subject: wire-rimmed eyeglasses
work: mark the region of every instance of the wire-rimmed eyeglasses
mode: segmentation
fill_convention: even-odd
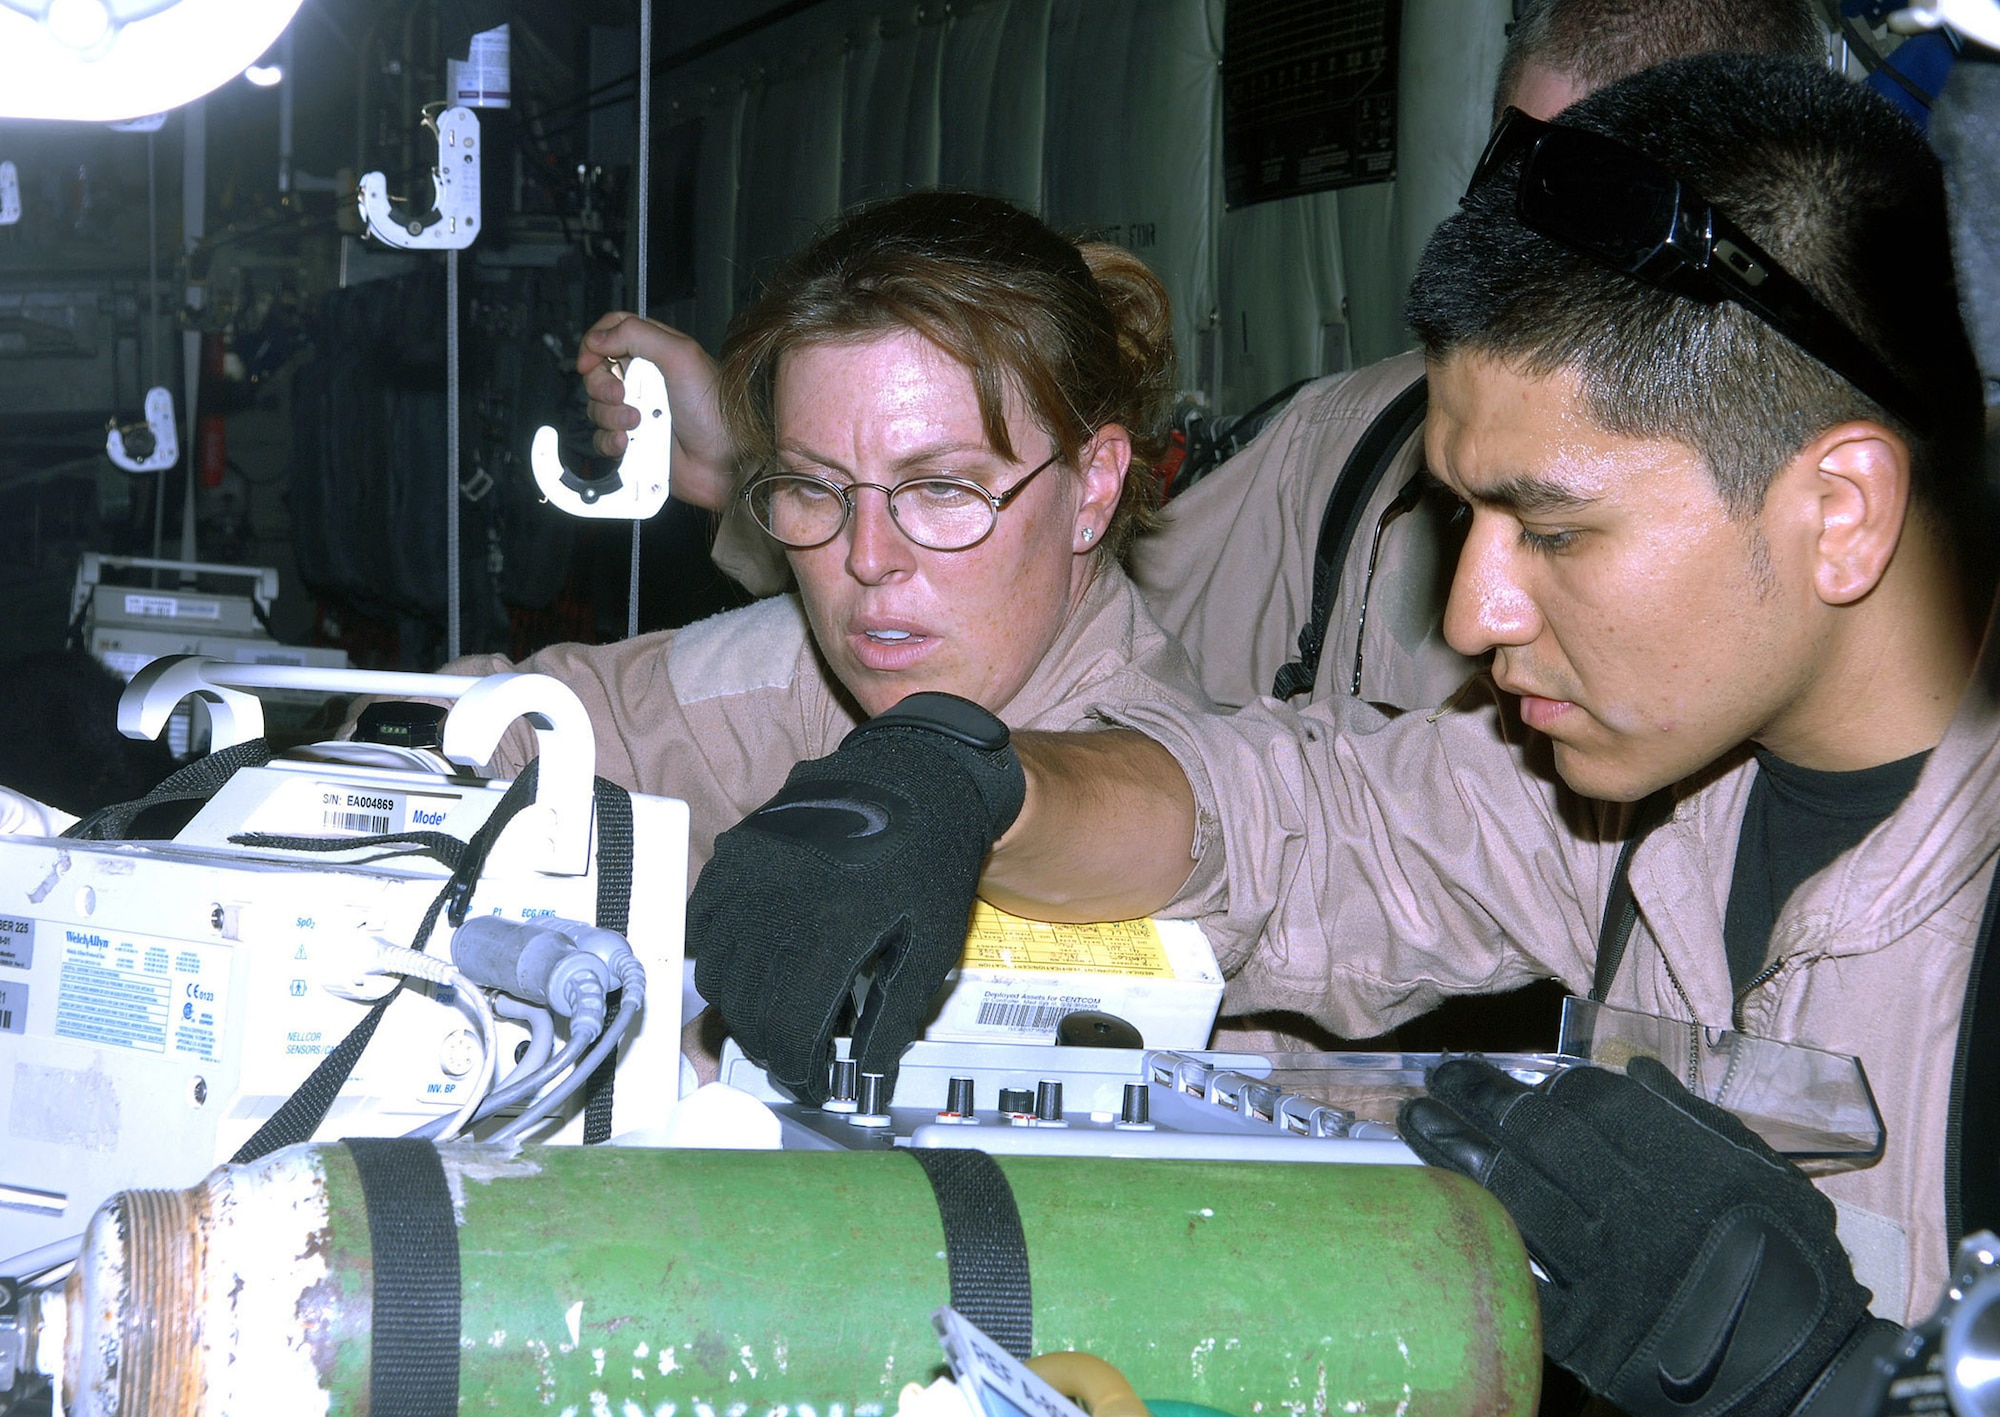
[[[855,494],[865,488],[884,492],[891,517],[905,537],[923,548],[942,551],[968,550],[990,535],[1000,515],[1041,472],[1060,460],[1057,451],[1005,492],[996,494],[973,480],[949,474],[911,478],[892,486],[863,482],[840,484],[813,473],[786,471],[769,474],[749,483],[742,495],[757,523],[779,543],[802,551],[824,545],[837,538],[853,515]]]
[[[1522,157],[1515,212],[1522,224],[1603,266],[1653,286],[1709,304],[1728,299],[1746,309],[1921,435],[1935,426],[1932,407],[1860,339],[1847,324],[1701,194],[1642,153],[1615,139],[1581,128],[1547,122],[1508,107],[1467,184],[1467,198],[1516,155]]]

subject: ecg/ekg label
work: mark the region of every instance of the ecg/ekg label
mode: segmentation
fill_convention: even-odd
[[[963,969],[997,969],[1044,973],[1089,973],[1172,979],[1175,975],[1154,920],[1149,918],[1097,924],[1054,924],[1021,919],[978,900],[972,913],[962,965]]]

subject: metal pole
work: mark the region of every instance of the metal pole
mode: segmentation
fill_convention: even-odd
[[[642,318],[649,314],[648,291],[651,67],[652,35],[652,0],[639,0],[638,120],[635,206],[637,215],[635,291],[637,312]],[[631,529],[630,574],[628,594],[628,639],[639,633],[639,599],[642,521],[635,519]]]
[[[459,510],[460,491],[459,462],[460,429],[459,424],[459,251],[454,247],[446,251],[447,273],[446,354],[447,366],[447,437],[448,447],[446,489],[447,660],[456,660],[461,652],[460,541]]]
[[[279,156],[278,189],[282,195],[291,192],[294,139],[294,90],[296,86],[293,29],[288,27],[281,42],[281,76],[279,99]]]
[[[158,204],[156,158],[156,131],[147,133],[149,265],[148,300],[148,390],[160,385],[160,337],[159,309],[160,297],[158,249]],[[155,474],[155,499],[152,554],[154,560],[162,559],[165,487],[168,470],[162,469]],[[151,583],[157,588],[160,575],[156,568],[151,573]],[[183,427],[183,436],[192,436],[192,427]]]
[[[196,537],[196,495],[199,451],[198,390],[201,368],[201,332],[192,329],[183,335],[187,421],[185,440],[187,470],[179,560],[198,560]],[[185,105],[183,199],[184,252],[191,255],[205,233],[205,101]],[[204,288],[190,281],[185,290],[189,308],[199,311],[204,303]]]

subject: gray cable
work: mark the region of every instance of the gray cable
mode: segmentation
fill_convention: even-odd
[[[74,1261],[80,1256],[85,1236],[78,1233],[0,1261],[0,1275],[30,1283]]]
[[[447,660],[456,660],[461,652],[459,497],[459,251],[454,247],[447,250],[446,360],[447,364],[447,453],[446,568],[447,590]]]
[[[651,72],[652,34],[652,0],[639,0],[639,29],[636,190],[637,229],[636,234],[635,309],[642,318],[649,314],[648,285]],[[635,519],[631,528],[630,571],[628,594],[628,639],[639,634],[639,596],[642,522]]]
[[[559,1087],[552,1089],[488,1139],[494,1142],[516,1141],[541,1123],[557,1108],[582,1089],[601,1063],[612,1054],[640,1011],[643,1002],[628,989],[615,1019],[586,1057],[575,1068]]]
[[[595,1016],[571,1020],[571,1036],[562,1049],[530,1073],[514,1075],[503,1085],[492,1092],[475,1114],[475,1120],[491,1115],[498,1110],[535,1093],[574,1064],[602,1035],[604,1024],[601,1007]]]
[[[493,1007],[496,1015],[527,1024],[530,1031],[529,1047],[516,1062],[514,1067],[498,1086],[503,1086],[515,1076],[546,1064],[553,1051],[554,1024],[551,1012],[547,1009],[496,991],[493,997]]]
[[[571,1066],[600,1036],[601,1020],[592,1025],[591,1031],[573,1035],[560,1052],[530,1073],[517,1068],[503,1085],[495,1088],[478,1106],[468,1124],[468,1129],[522,1098],[532,1095],[550,1080]],[[404,1134],[409,1137],[431,1139],[445,1130],[452,1118],[449,1113],[424,1123]],[[565,1084],[565,1093],[575,1090],[572,1085]]]

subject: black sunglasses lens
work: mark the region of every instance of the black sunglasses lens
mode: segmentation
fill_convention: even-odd
[[[1638,159],[1631,151],[1596,134],[1574,129],[1552,128],[1526,163],[1519,191],[1519,212],[1524,224],[1618,269],[1636,273],[1647,266],[1675,234],[1679,185],[1670,175]]]
[[[1548,124],[1509,106],[1493,131],[1484,150],[1476,163],[1466,188],[1465,197],[1469,197],[1499,169],[1525,150],[1531,149],[1538,137],[1548,130]]]

